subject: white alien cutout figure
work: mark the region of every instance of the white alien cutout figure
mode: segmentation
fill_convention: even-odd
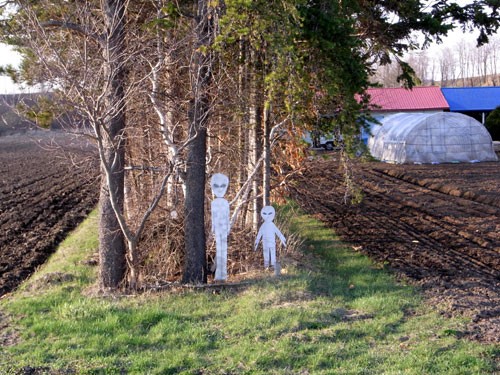
[[[256,250],[261,239],[262,239],[263,248],[264,264],[265,268],[268,268],[269,266],[276,267],[276,243],[275,236],[278,236],[283,246],[286,246],[286,240],[284,236],[276,226],[273,221],[275,216],[275,209],[271,206],[266,206],[262,208],[261,213],[264,222],[259,229],[255,242],[254,251]]]
[[[227,278],[227,240],[230,229],[230,216],[229,202],[223,198],[228,188],[229,180],[227,176],[220,173],[215,173],[211,179],[211,185],[212,191],[216,198],[211,203],[211,217],[212,221],[211,230],[214,235],[216,244],[216,264],[215,281],[225,281]]]

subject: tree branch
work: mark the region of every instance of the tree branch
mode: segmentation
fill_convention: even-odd
[[[53,20],[42,22],[40,25],[44,28],[57,28],[69,30],[90,38],[100,44],[103,40],[102,36],[99,36],[98,34],[90,32],[89,30],[81,25],[75,23],[63,21]]]

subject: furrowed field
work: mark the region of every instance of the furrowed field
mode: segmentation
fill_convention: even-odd
[[[334,157],[324,160],[315,160],[309,163],[302,174],[298,175],[291,190],[291,195],[305,211],[324,222],[354,248],[389,268],[414,284],[422,287],[430,301],[439,306],[445,316],[466,316],[473,319],[466,336],[485,342],[500,342],[500,162],[429,165],[396,165],[374,162],[353,165],[353,175],[363,199],[360,204],[353,206],[343,205],[345,191],[342,174]]]
[[[92,147],[84,141],[68,135],[51,132],[33,132],[0,137],[0,297],[14,288],[43,263],[69,231],[77,226],[96,205],[98,194],[98,167]]]

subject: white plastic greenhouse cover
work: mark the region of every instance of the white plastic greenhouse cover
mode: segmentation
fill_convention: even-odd
[[[372,156],[382,161],[397,163],[439,163],[496,161],[497,157],[493,149],[493,143],[490,135],[484,126],[476,120],[463,114],[447,112],[440,112],[436,113],[400,113],[389,116],[381,120],[382,126],[378,126],[372,129],[372,135],[367,143]]]

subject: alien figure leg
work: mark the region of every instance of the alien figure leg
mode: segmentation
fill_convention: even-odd
[[[227,237],[223,235],[217,235],[216,246],[216,264],[215,281],[225,281],[227,278]]]

